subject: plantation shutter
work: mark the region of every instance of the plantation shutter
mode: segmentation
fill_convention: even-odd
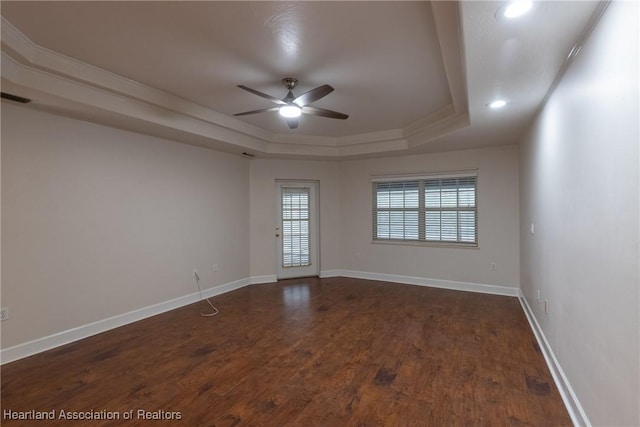
[[[477,189],[477,173],[461,173],[415,176],[417,177],[395,176],[374,177],[373,182],[373,241],[405,241],[447,243],[470,245],[477,245],[478,236]]]

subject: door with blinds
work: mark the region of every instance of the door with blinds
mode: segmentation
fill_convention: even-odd
[[[318,187],[317,182],[293,181],[277,181],[277,214],[278,222],[276,226],[275,234],[277,245],[277,278],[281,279],[298,277],[315,276],[319,275],[318,255],[319,241],[318,243],[317,197]]]

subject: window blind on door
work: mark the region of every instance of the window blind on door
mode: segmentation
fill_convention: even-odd
[[[310,188],[282,188],[282,241],[282,266],[286,268],[289,267],[298,267],[310,265],[310,245],[311,247],[309,228],[310,221],[309,212],[309,208]]]

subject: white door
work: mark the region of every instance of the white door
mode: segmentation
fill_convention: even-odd
[[[281,279],[297,277],[315,276],[319,275],[318,250],[319,246],[318,241],[317,200],[318,186],[316,181],[277,181],[277,214],[278,222],[275,228],[275,234],[277,245],[277,278]]]

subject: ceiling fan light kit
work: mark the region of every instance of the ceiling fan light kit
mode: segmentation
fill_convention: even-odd
[[[301,114],[301,108],[296,105],[284,105],[279,108],[279,114],[284,117],[291,118],[299,117]]]
[[[298,117],[302,114],[312,115],[329,118],[344,120],[348,118],[347,114],[321,108],[308,105],[322,98],[330,93],[335,89],[327,84],[317,87],[302,94],[296,97],[292,91],[298,85],[298,79],[288,77],[282,79],[282,83],[288,91],[286,96],[280,99],[248,87],[243,85],[238,85],[238,87],[253,94],[261,97],[279,105],[278,107],[266,108],[239,113],[234,114],[234,116],[240,116],[274,111],[278,111],[281,116],[285,117],[289,128],[295,130],[298,126]]]

